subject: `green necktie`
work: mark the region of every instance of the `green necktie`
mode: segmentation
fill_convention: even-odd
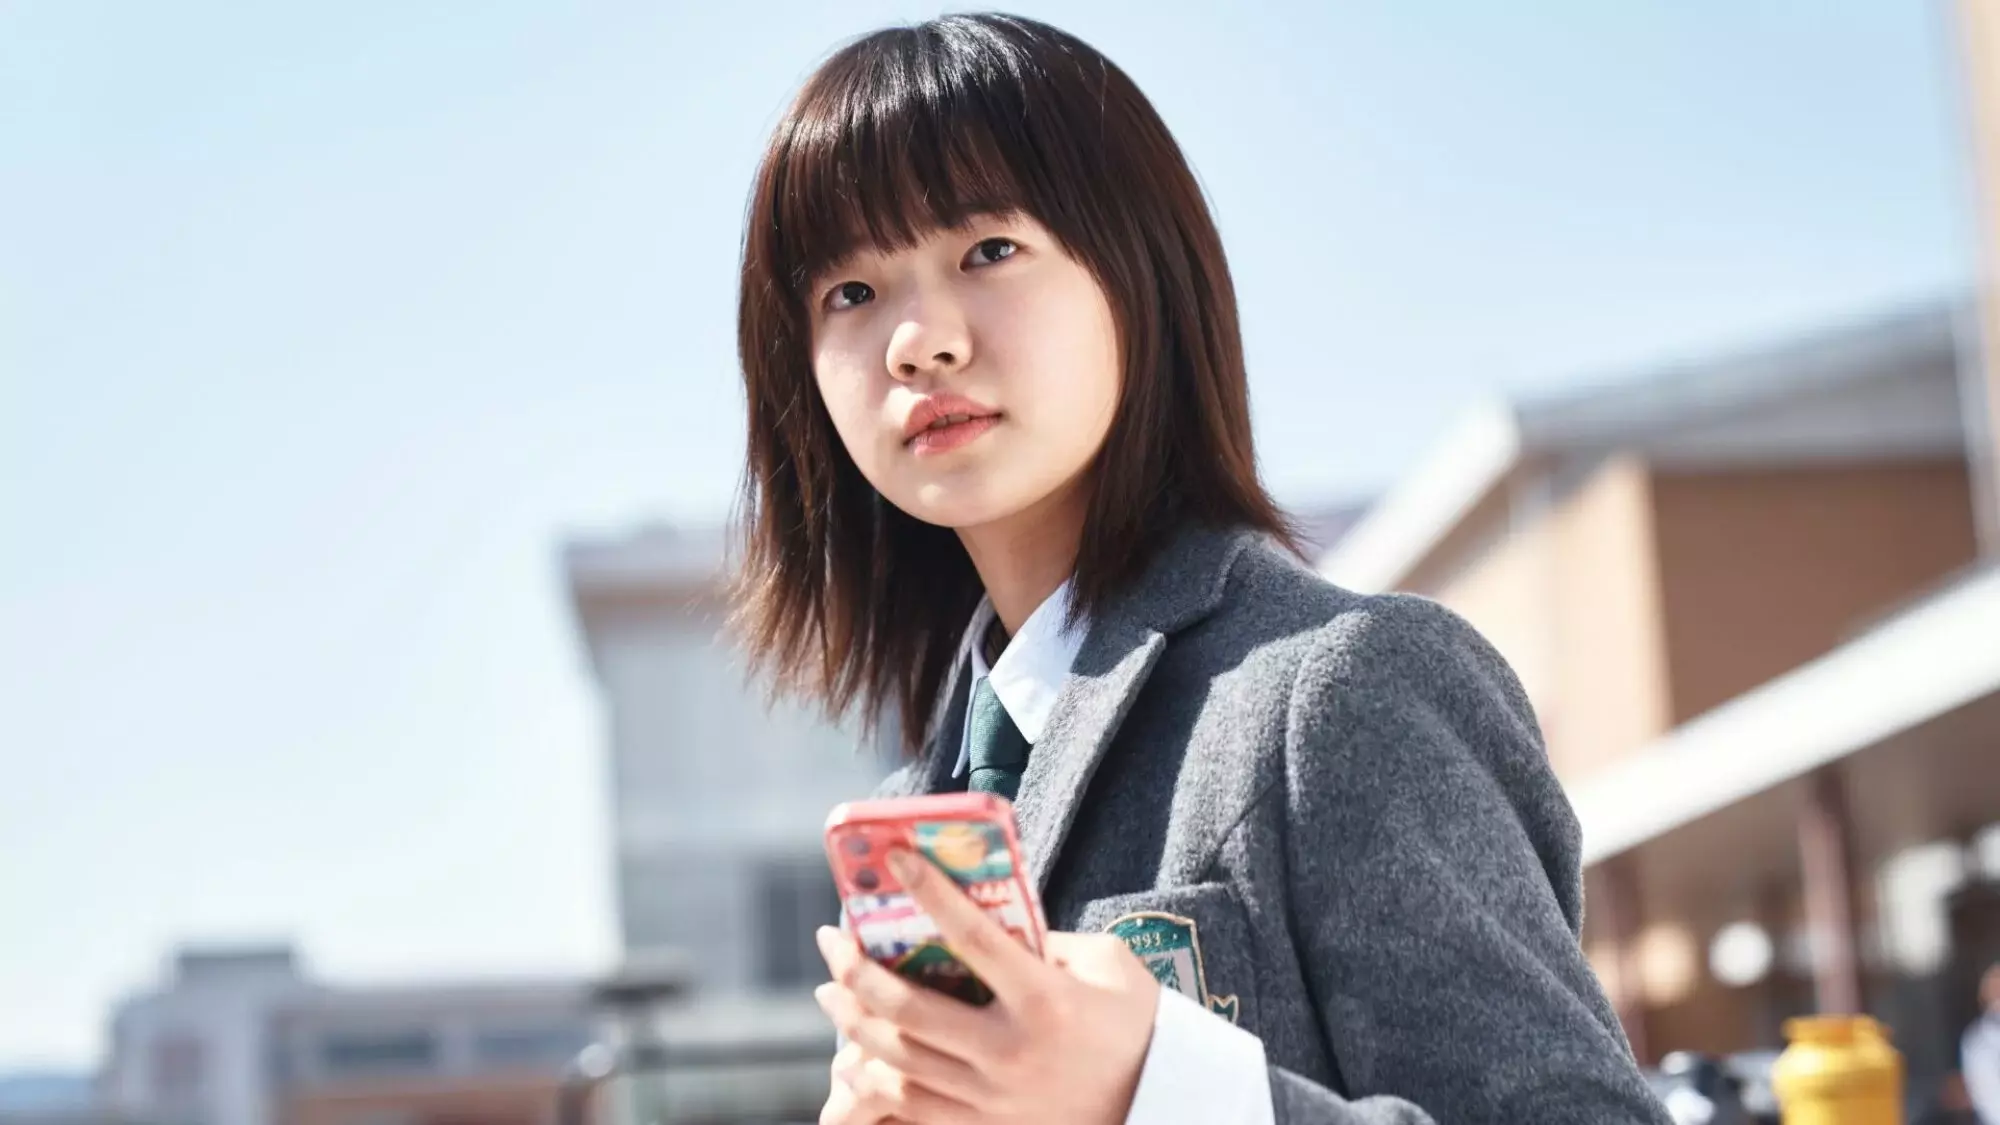
[[[1011,800],[1015,799],[1031,746],[1006,711],[992,685],[990,678],[980,680],[971,703],[968,791],[994,793]]]

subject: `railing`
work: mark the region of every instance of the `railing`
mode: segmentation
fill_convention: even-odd
[[[822,1069],[831,1059],[833,1047],[830,1035],[827,1040],[792,1040],[711,1044],[640,1042],[618,1047],[599,1043],[587,1048],[571,1063],[558,1090],[554,1125],[602,1125],[592,1122],[591,1105],[594,1097],[614,1079],[745,1068],[811,1064]],[[671,1120],[671,1107],[663,1096],[651,1107],[658,1112],[657,1120]],[[703,1113],[703,1120],[715,1120],[713,1109]],[[650,1119],[632,1125],[654,1125]]]

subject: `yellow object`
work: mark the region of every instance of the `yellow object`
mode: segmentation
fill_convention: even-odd
[[[962,823],[948,823],[938,827],[928,841],[930,854],[937,860],[955,873],[963,874],[975,871],[983,864],[987,854],[987,840],[976,825]]]
[[[1903,1125],[1903,1060],[1891,1044],[1886,1029],[1874,1019],[1860,1016],[1817,1016],[1787,1020],[1783,1029],[1790,1044],[1773,1066],[1772,1083],[1781,1108],[1783,1125]]]

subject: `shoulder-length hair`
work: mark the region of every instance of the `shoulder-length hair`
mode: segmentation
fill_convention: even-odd
[[[1050,26],[1009,15],[957,15],[869,34],[833,54],[807,81],[774,132],[757,173],[747,215],[741,268],[738,347],[748,397],[747,463],[741,498],[736,620],[757,666],[773,674],[777,692],[813,698],[837,717],[859,705],[868,722],[894,711],[908,751],[917,750],[982,587],[954,531],[919,521],[886,502],[862,476],[840,442],[813,378],[807,287],[816,274],[862,246],[894,251],[983,213],[1025,213],[1044,225],[1105,290],[1121,342],[1123,370],[1119,409],[1091,473],[1086,521],[1072,580],[1073,612],[1087,615],[1137,574],[1174,530],[1187,523],[1260,528],[1294,544],[1290,527],[1257,478],[1237,306],[1220,239],[1198,183],[1166,126],[1130,78],[1092,47]]]

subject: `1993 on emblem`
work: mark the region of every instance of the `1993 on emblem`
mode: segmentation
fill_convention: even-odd
[[[1237,996],[1213,996],[1208,989],[1197,927],[1193,919],[1158,911],[1144,911],[1126,914],[1109,923],[1103,930],[1122,939],[1147,967],[1163,987],[1172,988],[1233,1023],[1237,1022],[1239,1006]]]

